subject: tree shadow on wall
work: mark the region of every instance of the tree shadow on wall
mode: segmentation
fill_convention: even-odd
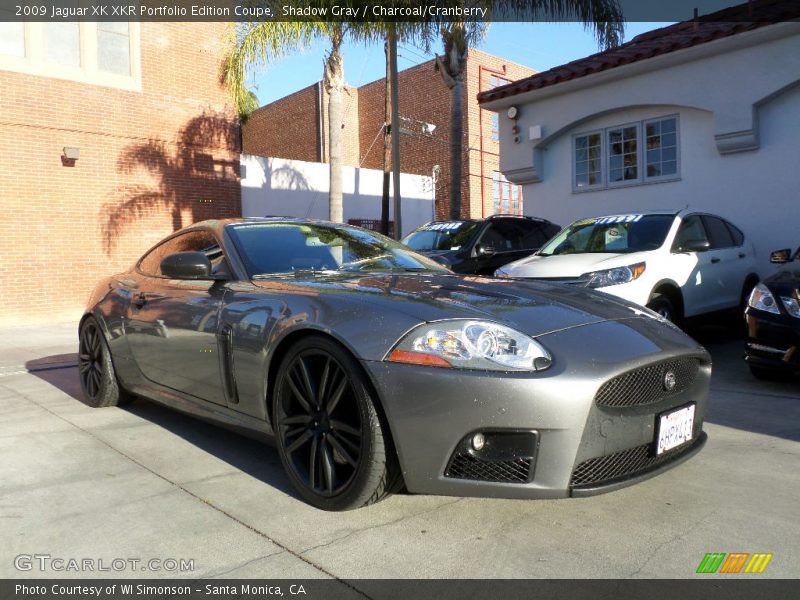
[[[104,204],[101,209],[104,219],[101,226],[105,253],[109,255],[114,250],[117,241],[129,225],[147,215],[160,212],[171,214],[173,231],[189,224],[184,222],[183,212],[191,212],[191,223],[207,219],[238,216],[239,182],[239,134],[237,121],[225,113],[205,112],[191,120],[180,130],[176,142],[152,139],[126,147],[117,159],[117,172],[123,179],[132,178],[142,171],[157,177],[157,185],[149,185],[130,183],[122,185],[115,195],[115,199]]]

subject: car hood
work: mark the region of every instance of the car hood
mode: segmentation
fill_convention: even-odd
[[[386,314],[394,311],[424,322],[455,318],[472,319],[487,319],[501,322],[534,337],[560,330],[610,320],[616,320],[648,315],[641,307],[609,295],[571,286],[542,282],[495,279],[435,273],[393,274],[350,274],[293,276],[255,281],[253,283],[266,289],[279,287],[281,293],[324,296],[326,301],[340,303],[342,308],[369,303],[371,313]]]
[[[506,275],[512,277],[543,278],[575,278],[592,271],[632,265],[645,260],[647,253],[642,252],[634,253],[584,253],[553,255],[533,255],[513,262],[502,267],[502,272]]]
[[[763,283],[773,290],[783,293],[800,288],[800,264],[786,265],[778,271],[763,280]]]

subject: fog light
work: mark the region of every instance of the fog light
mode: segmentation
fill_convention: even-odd
[[[476,433],[472,439],[472,445],[475,450],[480,451],[484,447],[485,443],[485,438],[484,434],[480,433]]]

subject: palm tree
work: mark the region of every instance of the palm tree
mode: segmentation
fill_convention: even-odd
[[[328,94],[328,124],[330,176],[329,219],[335,222],[343,222],[341,138],[342,112],[342,93],[344,85],[343,60],[341,54],[341,46],[350,27],[349,23],[320,21],[298,22],[265,21],[244,23],[236,27],[229,43],[230,49],[223,70],[223,79],[232,96],[238,112],[245,113],[248,107],[247,70],[252,66],[262,66],[269,61],[295,51],[306,48],[319,39],[330,42],[330,48],[325,58],[323,84]]]
[[[436,56],[436,67],[451,92],[450,135],[451,139],[450,174],[451,219],[461,219],[463,156],[463,82],[468,48],[483,38],[487,30],[487,23],[493,20],[540,21],[545,20],[561,21],[568,20],[582,22],[586,29],[592,31],[601,47],[608,48],[619,44],[623,36],[622,13],[617,0],[506,0],[502,4],[492,0],[476,0],[470,5],[485,8],[486,12],[483,22],[472,22],[456,21],[438,24],[444,51],[443,56]],[[422,36],[426,51],[430,51],[437,23],[430,23]]]

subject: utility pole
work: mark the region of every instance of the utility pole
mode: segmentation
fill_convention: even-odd
[[[390,29],[384,44],[386,59],[385,94],[385,112],[383,128],[383,181],[381,215],[381,233],[388,236],[389,234],[390,191],[391,163],[391,147],[390,136],[392,116],[392,100],[391,69],[390,65],[391,61],[391,45],[389,39],[394,32],[394,27],[390,25]]]
[[[402,237],[400,178],[400,136],[399,113],[398,77],[397,54],[397,38],[395,29],[390,29],[388,38],[391,93],[392,112],[391,117],[391,136],[394,203],[394,238],[398,240]]]

